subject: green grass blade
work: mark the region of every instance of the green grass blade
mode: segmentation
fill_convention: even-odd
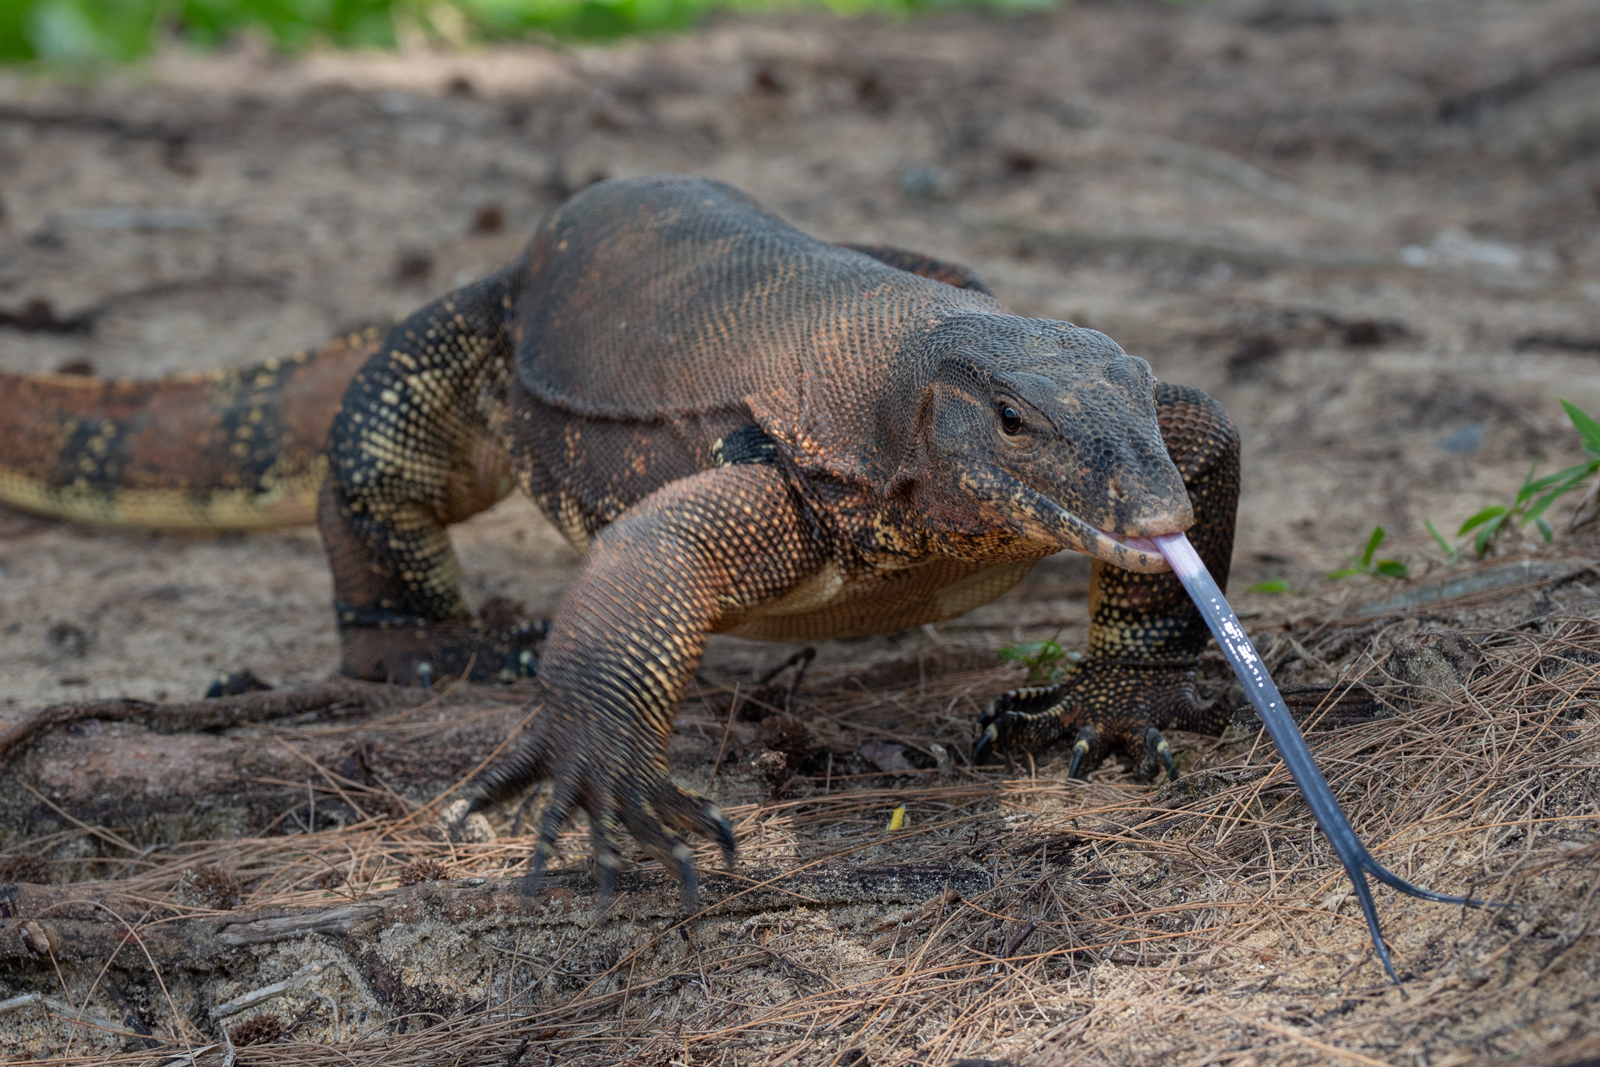
[[[1519,503],[1528,497],[1550,486],[1567,479],[1581,480],[1589,471],[1590,465],[1586,463],[1564,469],[1545,476],[1536,481],[1525,483],[1523,491],[1519,493],[1517,499]]]
[[[1291,586],[1285,579],[1274,577],[1257,583],[1247,588],[1252,592],[1268,594],[1284,594],[1292,592]]]
[[[1479,511],[1464,522],[1458,531],[1457,536],[1461,536],[1491,520],[1502,517],[1506,514],[1508,509],[1503,505],[1491,505]]]
[[[1559,400],[1580,436],[1585,451],[1593,455],[1600,456],[1600,424],[1580,408],[1565,399]]]
[[[1537,491],[1538,485],[1534,480],[1534,475],[1537,471],[1538,461],[1535,460],[1515,498],[1515,503],[1520,504],[1532,493]]]
[[[1375,526],[1365,549],[1358,561],[1363,568],[1370,567],[1373,555],[1385,537],[1385,530],[1380,526]]]
[[[1523,519],[1524,523],[1538,520],[1544,512],[1572,486],[1565,486],[1555,490],[1553,490],[1532,503],[1524,512]]]
[[[1446,556],[1446,560],[1453,563],[1459,561],[1459,551],[1441,535],[1430,519],[1425,519],[1425,526],[1432,537],[1439,544]]]
[[[1510,515],[1502,506],[1497,514],[1486,520],[1480,528],[1475,540],[1475,546],[1478,557],[1483,558],[1499,532],[1501,531]]]

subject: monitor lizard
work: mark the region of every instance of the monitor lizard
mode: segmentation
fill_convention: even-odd
[[[1225,719],[1196,703],[1191,684],[1208,630],[1162,559],[1128,540],[1186,530],[1212,575],[1227,581],[1239,484],[1239,435],[1221,407],[1200,391],[1156,381],[1148,364],[1092,328],[1013,315],[968,269],[893,247],[836,245],[805,235],[726,184],[694,177],[658,176],[594,184],[551,212],[513,263],[426,306],[394,327],[240,371],[146,384],[0,374],[0,501],[77,520],[161,526],[255,527],[316,519],[332,566],[344,674],[410,685],[447,675],[535,675],[542,708],[516,747],[475,781],[474,806],[506,800],[542,778],[554,783],[531,863],[540,872],[573,808],[587,810],[603,890],[617,865],[623,829],[696,893],[686,832],[711,836],[731,858],[735,840],[724,815],[671,781],[664,739],[711,632],[787,642],[880,633],[951,618],[1002,594],[1044,556],[1067,549],[1093,556],[1088,655],[1061,683],[1002,694],[980,718],[976,760],[1073,741],[1072,775],[1119,751],[1147,778],[1174,763],[1161,729],[1219,732]],[[545,632],[497,628],[471,617],[446,529],[500,500],[519,485],[586,558]]]

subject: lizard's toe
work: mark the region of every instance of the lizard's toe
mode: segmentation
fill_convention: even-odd
[[[980,735],[974,747],[974,763],[1006,750],[1030,754],[1071,736],[1073,744],[1068,777],[1081,777],[1112,752],[1127,755],[1138,778],[1148,780],[1165,771],[1169,777],[1176,777],[1176,759],[1159,729],[1172,725],[1186,728],[1202,714],[1193,700],[1190,673],[1183,669],[1133,667],[1123,664],[1083,664],[1058,685],[1018,689],[998,697],[978,720]]]
[[[1085,725],[1079,729],[1074,742],[1072,759],[1068,772],[1068,778],[1077,778],[1085,767],[1087,761],[1098,756],[1097,749],[1099,738],[1098,732],[1093,725]]]
[[[715,841],[721,849],[725,867],[733,868],[736,858],[736,845],[731,824],[724,813],[706,798],[690,794],[667,781],[657,794],[655,806],[662,813],[663,821],[673,829],[696,833]]]
[[[238,696],[253,692],[271,690],[272,686],[262,681],[249,668],[220,674],[210,685],[204,693],[204,699],[212,699],[231,696]]]
[[[1155,777],[1154,768],[1146,774],[1146,764],[1151,756],[1158,762],[1169,781],[1176,779],[1177,773],[1175,757],[1169,744],[1158,729],[1152,726],[1145,731],[1144,746],[1145,758],[1139,762],[1140,777]]]
[[[470,812],[508,799],[530,787],[553,776],[554,770],[549,754],[549,747],[536,727],[530,734],[526,735],[508,755],[479,774],[469,792]],[[523,814],[534,797],[530,796],[518,811],[513,834],[519,833]]]
[[[728,818],[707,800],[681,790],[671,780],[665,768],[647,760],[642,767],[625,758],[626,747],[620,753],[594,758],[570,757],[555,767],[530,862],[527,891],[535,891],[554,852],[559,834],[579,805],[587,812],[601,911],[607,910],[622,859],[621,835],[625,829],[647,853],[682,883],[686,907],[690,913],[698,909],[698,882],[690,847],[679,832],[696,832],[717,841],[731,867],[734,851],[734,836]],[[499,800],[511,795],[510,781],[520,785],[541,776],[550,765],[543,756],[546,746],[534,742],[497,770],[507,781],[489,784],[479,793]]]
[[[612,901],[617,870],[623,864],[619,840],[620,820],[616,812],[608,811],[599,816],[590,819],[590,832],[592,852],[596,870],[597,894],[597,905],[601,914],[608,912]]]
[[[541,820],[539,834],[530,858],[529,872],[526,881],[527,892],[532,893],[538,889],[545,869],[556,850],[556,844],[560,831],[569,819],[578,799],[578,787],[574,775],[565,772],[557,775]]]
[[[973,747],[972,759],[975,765],[981,765],[991,757],[1007,751],[1033,752],[1044,748],[1064,736],[1063,717],[1070,713],[1065,706],[1062,685],[1018,688],[995,698],[978,720],[979,736]]]
[[[653,805],[647,805],[633,799],[623,805],[622,819],[638,843],[680,881],[683,887],[685,909],[689,913],[697,912],[699,905],[697,876],[693,862],[692,849],[685,841],[667,829]]]

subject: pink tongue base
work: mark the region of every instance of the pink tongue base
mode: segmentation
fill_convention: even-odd
[[[1133,549],[1157,555],[1165,555],[1157,538],[1128,536],[1115,538],[1121,543]]]
[[[1184,534],[1180,533],[1150,537],[1131,536],[1114,538],[1119,543],[1133,550],[1164,558],[1182,580],[1185,573],[1192,574],[1205,568]],[[1179,572],[1180,563],[1186,567],[1185,572]]]

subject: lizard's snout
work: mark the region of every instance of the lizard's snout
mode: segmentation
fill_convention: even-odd
[[[1149,538],[1186,531],[1194,525],[1195,518],[1192,507],[1185,501],[1183,507],[1169,507],[1126,518],[1121,516],[1113,532],[1124,538]]]
[[[1123,538],[1148,538],[1187,531],[1194,523],[1194,511],[1180,482],[1176,487],[1161,485],[1147,489],[1142,479],[1113,476],[1106,480],[1103,493],[1106,509],[1102,522],[1098,524],[1103,531]]]

